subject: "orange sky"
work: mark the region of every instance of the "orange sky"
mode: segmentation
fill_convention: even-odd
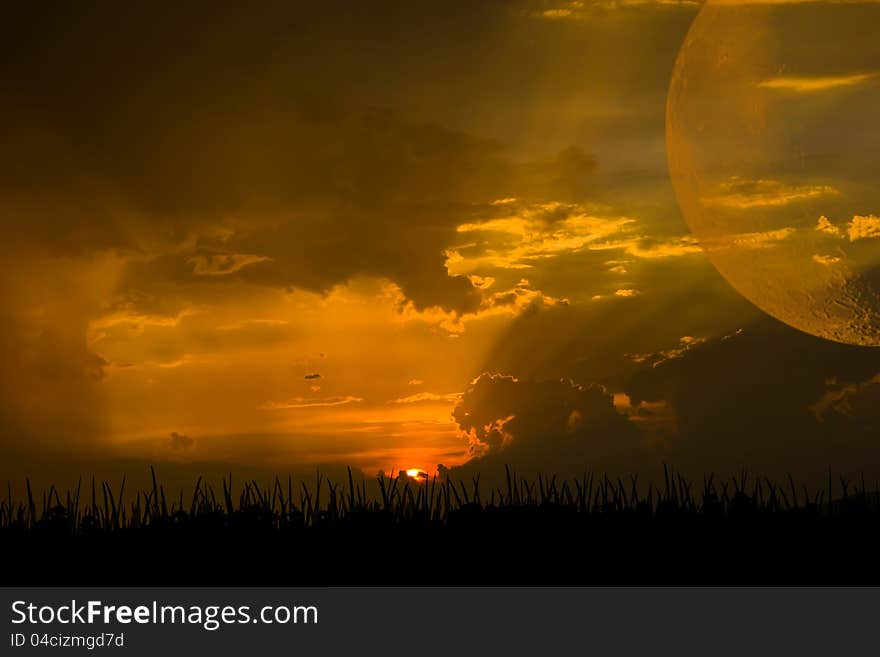
[[[510,384],[487,373],[507,374],[519,381],[570,381],[567,403],[614,407],[630,425],[675,427],[670,408],[687,396],[665,382],[632,392],[635,373],[739,341],[736,331],[763,316],[734,293],[711,266],[680,216],[668,175],[664,140],[666,92],[675,57],[699,6],[696,2],[524,2],[349,6],[340,11],[269,2],[258,12],[180,8],[70,7],[53,16],[20,9],[2,30],[11,53],[0,66],[10,85],[0,123],[7,152],[0,177],[0,209],[4,217],[0,350],[6,459],[71,453],[174,462],[217,462],[275,468],[296,464],[348,463],[371,471],[460,464],[473,455],[474,443],[498,437],[485,427],[516,413],[507,411],[465,435],[452,413],[478,376],[487,388]],[[799,203],[804,195],[767,176],[719,190],[721,204]],[[556,426],[580,436],[583,412],[567,407]],[[638,445],[670,445],[650,431]],[[540,433],[522,412],[518,430]],[[824,394],[822,383],[804,395],[814,402]],[[707,409],[724,395],[700,401]]]

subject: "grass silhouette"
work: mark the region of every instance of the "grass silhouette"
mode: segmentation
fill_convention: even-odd
[[[872,547],[878,543],[878,493],[842,478],[815,492],[796,485],[791,477],[783,484],[742,473],[726,481],[709,476],[698,485],[665,466],[662,484],[640,486],[638,480],[589,475],[561,482],[555,476],[527,479],[506,468],[506,482],[500,486],[481,486],[480,478],[415,480],[405,475],[377,477],[372,494],[365,481],[330,481],[319,473],[310,482],[278,479],[263,487],[250,480],[235,487],[231,476],[216,486],[199,478],[191,495],[166,491],[151,467],[152,488],[127,494],[124,478],[118,486],[92,480],[62,494],[53,486],[36,497],[28,481],[24,499],[14,499],[11,488],[0,505],[0,543],[18,568],[11,570],[13,583],[325,584],[388,583],[696,583],[843,583],[857,577],[860,584],[880,579]],[[47,569],[45,564],[70,563],[65,568]]]

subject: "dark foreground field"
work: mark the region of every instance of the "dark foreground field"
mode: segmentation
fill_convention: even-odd
[[[469,482],[380,477],[373,496],[366,482],[328,482],[319,476],[309,483],[276,479],[271,486],[243,483],[234,491],[231,479],[217,488],[198,480],[190,495],[171,496],[154,478],[152,490],[133,492],[91,480],[70,491],[27,492],[23,499],[14,499],[11,490],[0,506],[0,547],[3,559],[3,582],[8,585],[338,585],[723,584],[880,584],[880,508],[877,493],[842,480],[820,492],[743,476],[725,482],[710,478],[696,484],[668,472],[662,485],[638,487],[637,482],[589,476],[565,482],[543,478],[523,480],[510,473],[505,486],[488,490],[476,480]]]

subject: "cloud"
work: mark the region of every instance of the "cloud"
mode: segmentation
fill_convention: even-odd
[[[850,222],[847,234],[851,242],[863,239],[868,239],[880,237],[880,217],[873,215],[862,216],[857,214]]]
[[[451,247],[447,252],[447,267],[452,271],[467,273],[482,267],[509,269],[531,269],[544,259],[579,250],[612,237],[631,232],[633,219],[625,217],[606,217],[593,215],[587,207],[555,201],[546,203],[522,205],[506,204],[502,208],[513,210],[514,213],[459,225],[456,230],[459,234],[476,235],[480,242]]]
[[[174,369],[185,366],[199,364],[205,362],[204,359],[196,358],[193,354],[185,353],[180,358],[168,361],[148,361],[146,364],[165,369]]]
[[[309,380],[317,380],[322,378],[322,375],[318,373],[309,373],[304,376],[304,379]]]
[[[430,402],[444,402],[453,403],[461,399],[462,393],[450,393],[444,394],[428,392],[421,392],[415,394],[395,399],[390,403],[399,404],[408,404]]]
[[[411,304],[407,303],[399,293],[401,313],[399,319],[403,322],[421,322],[436,326],[454,336],[462,334],[469,323],[482,321],[492,317],[515,317],[524,313],[538,311],[542,309],[569,305],[569,299],[553,297],[533,287],[529,279],[521,278],[511,288],[484,295],[478,309],[462,314],[434,309],[419,311]],[[392,287],[392,294],[397,289]]]
[[[248,266],[265,262],[271,262],[271,258],[250,254],[200,254],[189,258],[187,262],[193,264],[193,274],[201,276],[220,276],[234,273]]]
[[[552,3],[549,7],[527,10],[527,15],[538,18],[557,21],[566,20],[581,21],[586,20],[597,11],[604,11],[633,8],[652,7],[679,7],[695,9],[703,4],[703,0],[566,0],[562,2]]]
[[[842,234],[841,228],[831,222],[825,215],[819,217],[816,228],[815,230],[836,236],[841,236]]]
[[[724,337],[691,342],[643,359],[641,368],[634,373],[624,390],[635,404],[641,401],[666,402],[674,410],[679,434],[672,441],[668,457],[705,469],[734,468],[737,463],[783,475],[785,470],[820,472],[828,467],[862,467],[861,459],[874,459],[878,448],[873,437],[880,426],[880,416],[859,414],[859,419],[842,417],[828,400],[828,392],[873,379],[880,369],[880,351],[830,342],[809,336],[767,318]],[[825,413],[822,423],[817,418],[817,409]]]
[[[195,444],[195,440],[189,436],[175,432],[172,432],[169,440],[168,445],[172,450],[182,451],[191,449]]]
[[[133,12],[124,18],[114,11],[95,10],[86,22],[70,21],[63,38],[73,55],[57,68],[44,68],[40,55],[59,42],[59,33],[33,12],[22,9],[17,22],[35,26],[33,39],[23,40],[10,31],[5,37],[17,54],[3,68],[18,86],[1,111],[8,165],[2,173],[3,213],[23,218],[16,239],[54,249],[57,256],[111,250],[126,256],[129,267],[119,285],[134,297],[200,294],[218,296],[235,283],[326,292],[360,275],[392,279],[418,310],[434,307],[461,313],[478,308],[481,297],[468,278],[446,270],[444,249],[455,241],[457,226],[468,222],[474,202],[512,197],[581,200],[596,166],[592,155],[563,143],[541,159],[521,158],[498,140],[461,127],[453,115],[456,98],[469,91],[470,73],[408,40],[385,39],[378,50],[353,46],[361,38],[382,33],[389,25],[353,4],[346,16],[313,5],[303,13],[279,4],[243,20],[239,10],[217,11],[208,27],[196,12]],[[468,25],[470,44],[483,44],[499,13],[489,8],[432,8],[438,18]],[[411,73],[424,71],[420,61],[439,69],[426,77],[439,85],[431,95],[444,100],[451,110],[432,112],[413,104]],[[396,62],[380,85],[340,85],[356,68],[366,73],[387,69],[387,61]],[[317,64],[312,60],[324,38],[341,35],[345,46]],[[396,15],[410,35],[425,25],[424,10],[407,10]],[[119,23],[139,25],[138,38],[122,39]],[[468,51],[439,32],[446,50]],[[156,57],[155,41],[169,35],[163,55]],[[101,34],[101,65],[95,58],[95,34]],[[204,292],[205,279],[215,279],[214,292]],[[302,33],[290,25],[311,25]],[[129,85],[113,85],[124,76]]]
[[[146,327],[176,327],[186,318],[198,313],[197,309],[190,307],[184,308],[172,314],[149,313],[139,312],[126,303],[122,303],[119,307],[114,308],[92,319],[90,323],[90,329],[93,334],[91,339],[95,340],[113,330],[125,330],[142,334]]]
[[[866,4],[874,4],[880,2],[880,0],[708,0],[709,4],[725,6],[754,5],[784,5],[791,4],[824,5],[853,4],[857,5]]]
[[[639,354],[627,354],[628,358],[636,363],[644,363],[648,364],[652,367],[656,367],[667,361],[681,358],[690,350],[698,347],[708,341],[707,338],[698,338],[691,336],[682,336],[679,340],[679,344],[671,348],[651,353]]]
[[[338,396],[322,398],[316,398],[294,397],[280,402],[271,401],[264,403],[260,408],[264,410],[274,410],[297,409],[319,407],[330,407],[362,402],[363,398],[348,395],[350,396]]]
[[[290,320],[280,319],[257,318],[255,319],[244,319],[221,325],[217,327],[217,331],[237,331],[246,330],[255,327],[262,327],[270,329],[290,326]]]
[[[854,242],[865,239],[872,239],[880,237],[880,217],[873,215],[855,215],[849,223],[842,226],[835,224],[824,215],[819,218],[816,226],[816,230],[834,236],[842,238],[847,238],[850,242]]]
[[[561,474],[574,472],[580,474],[589,467],[592,459],[600,460],[629,449],[637,442],[638,432],[630,422],[615,410],[612,396],[603,387],[594,385],[579,385],[567,380],[532,381],[501,374],[484,373],[473,381],[452,413],[461,430],[468,436],[473,459],[464,469],[490,473],[506,463],[522,471],[546,470]]]
[[[800,76],[784,76],[771,78],[761,81],[758,86],[762,88],[798,93],[814,93],[849,87],[858,86],[876,77],[877,73],[859,73],[854,74],[835,76],[816,76],[812,77]]]
[[[548,261],[587,251],[609,251],[618,250],[632,257],[643,259],[676,257],[699,253],[701,248],[691,236],[673,237],[658,237],[646,235],[639,221],[630,217],[599,214],[598,208],[555,201],[528,205],[510,198],[501,207],[504,214],[459,225],[456,229],[458,233],[472,237],[473,241],[450,247],[446,252],[446,267],[451,272],[474,276],[474,272],[498,274],[497,270],[526,270],[545,267]],[[498,209],[492,206],[490,212],[497,213]]]
[[[862,381],[848,382],[835,379],[829,380],[826,384],[827,388],[823,396],[809,407],[818,422],[823,424],[836,418],[843,418],[862,423],[867,417],[877,422],[877,403],[880,399],[880,373]]]
[[[743,233],[735,233],[703,240],[701,244],[708,250],[742,249],[753,250],[770,249],[780,242],[790,238],[797,233],[797,229],[790,226],[778,229]]]
[[[592,175],[595,163],[578,149],[564,149],[549,160],[515,164],[497,143],[434,124],[420,124],[392,111],[378,110],[327,98],[321,100],[321,120],[316,120],[308,101],[294,97],[291,111],[269,122],[279,135],[259,134],[241,148],[247,151],[279,139],[296,143],[289,156],[272,147],[275,168],[262,179],[248,181],[249,191],[242,199],[234,194],[242,180],[217,185],[209,199],[169,197],[167,215],[155,216],[150,208],[142,228],[123,232],[127,239],[112,246],[140,253],[131,262],[121,283],[122,291],[138,305],[142,299],[199,294],[212,301],[228,286],[242,284],[288,289],[292,287],[326,294],[337,285],[365,275],[393,281],[417,311],[435,308],[458,315],[479,310],[482,291],[491,285],[492,277],[473,277],[449,267],[447,246],[472,227],[474,200],[493,196],[496,191],[516,186],[528,197],[551,195],[565,200],[583,197],[584,179]],[[156,193],[173,192],[169,170],[157,172]],[[568,200],[540,205],[548,217],[575,203]],[[536,258],[569,246],[549,243],[536,249]],[[207,207],[192,209],[176,205],[202,200]],[[145,214],[145,208],[128,208],[119,215]],[[216,279],[214,289],[202,287],[200,279]],[[211,150],[212,144],[186,144],[191,149]],[[182,179],[201,174],[189,170],[177,173]],[[326,176],[312,179],[315,171],[327,171]],[[233,172],[212,171],[223,178]],[[559,234],[549,242],[567,239]],[[290,172],[279,179],[278,170]]]
[[[125,298],[108,300],[105,314],[98,314],[90,323],[88,334],[90,346],[114,363],[125,362],[137,367],[147,366],[168,368],[186,365],[216,365],[243,351],[278,349],[301,338],[303,330],[299,317],[293,314],[288,317],[259,317],[263,314],[289,312],[281,294],[275,294],[267,305],[240,303],[208,303],[200,300],[198,309],[192,307],[177,311],[173,308],[166,309],[170,314],[145,314],[138,309],[131,311]],[[152,303],[146,300],[138,302],[148,306]],[[252,299],[260,299],[259,295],[253,294]],[[205,284],[213,288],[214,282]]]
[[[787,184],[777,180],[762,179],[754,180],[733,177],[720,186],[718,195],[707,198],[705,202],[710,205],[739,209],[749,209],[761,207],[778,207],[797,202],[828,196],[838,195],[840,191],[829,185],[801,185]]]

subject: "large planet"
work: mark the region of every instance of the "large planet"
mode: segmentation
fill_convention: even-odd
[[[799,330],[834,341],[865,346],[880,346],[880,36],[880,1],[853,2],[842,0],[708,0],[694,21],[677,60],[667,100],[667,154],[673,184],[685,221],[715,267],[737,291],[765,312]]]

